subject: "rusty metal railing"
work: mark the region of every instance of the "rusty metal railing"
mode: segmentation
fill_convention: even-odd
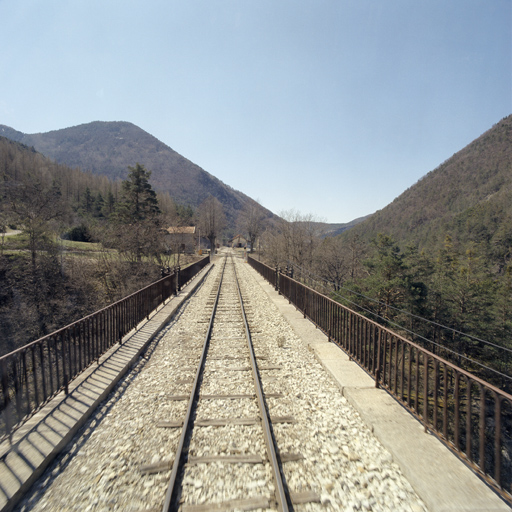
[[[14,351],[0,358],[0,440],[11,436],[14,429],[61,391],[68,392],[69,383],[113,346],[117,343],[121,343],[124,336],[133,329],[161,304],[175,293],[205,266],[209,263],[209,256],[182,270],[173,273],[113,304]]]
[[[307,317],[375,379],[375,385],[385,389],[424,424],[425,431],[429,430],[473,468],[509,502],[512,496],[512,396],[454,364],[428,351],[387,328],[342,305],[293,279],[277,269],[273,269],[252,258],[248,258],[249,263]]]

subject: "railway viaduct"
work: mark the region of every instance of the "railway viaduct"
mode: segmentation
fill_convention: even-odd
[[[369,375],[243,260],[235,257],[249,320],[252,327],[256,354],[270,415],[275,421],[273,432],[281,459],[281,469],[290,493],[289,508],[295,510],[396,510],[442,512],[487,512],[512,510],[509,504],[431,433]],[[156,309],[97,360],[16,429],[0,444],[0,511],[57,510],[161,510],[173,461],[161,441],[170,437],[170,444],[177,443],[179,429],[170,420],[182,418],[185,411],[180,389],[191,382],[191,351],[198,326],[206,325],[205,314],[212,301],[212,291],[226,253],[222,252],[185,286]],[[211,423],[220,415],[232,416],[226,403],[245,396],[244,385],[236,379],[247,369],[239,364],[235,348],[217,350],[211,341],[212,362],[226,357],[230,365],[228,377],[214,369],[211,387],[201,393],[210,400],[196,413],[210,419],[206,429],[222,432],[214,447],[188,449],[199,457],[195,472],[182,481],[192,495],[213,494],[218,509],[204,501],[195,507],[182,502],[183,510],[280,510],[272,499],[267,504],[250,497],[268,494],[265,465],[248,461],[247,452],[262,449],[237,445],[230,437],[231,425]],[[219,453],[247,459],[234,459],[234,470],[219,483],[210,483],[204,474],[219,471],[220,466],[207,466],[204,456]],[[222,344],[238,338],[238,328],[227,327],[227,320],[219,320],[224,327]],[[259,416],[249,410],[239,414],[237,419]],[[162,410],[170,423],[162,427]],[[252,480],[237,485],[236,480],[246,477]],[[218,307],[229,312],[231,305]],[[225,499],[230,493],[239,499]],[[236,388],[225,393],[233,382]]]

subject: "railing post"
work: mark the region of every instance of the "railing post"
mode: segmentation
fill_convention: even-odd
[[[94,321],[94,334],[95,342],[94,340],[95,354],[95,358],[98,366],[100,363],[100,352],[101,352],[100,348],[99,329],[99,316],[95,314]]]
[[[378,388],[380,387],[379,382],[380,377],[381,357],[381,333],[382,333],[381,329],[378,329],[377,351],[377,364],[375,374],[375,387]]]
[[[63,381],[65,394],[68,395],[69,393],[69,374],[68,369],[66,365],[67,353],[67,348],[68,344],[64,342],[67,337],[65,332],[60,334],[61,347],[61,351],[63,370]]]
[[[466,383],[467,402],[466,419],[466,456],[471,460],[473,460],[472,455],[472,426],[471,422],[472,416],[472,380],[467,376],[465,377]]]
[[[485,473],[485,419],[486,413],[485,394],[485,390],[482,384],[480,382],[478,385],[480,393],[480,404],[479,431],[479,466],[481,471]]]
[[[4,406],[4,413],[5,419],[6,431],[8,435],[10,444],[12,444],[12,423],[10,413],[10,397],[8,385],[8,380],[7,365],[5,360],[2,360],[1,369],[2,374],[1,379],[3,396]]]
[[[501,467],[502,463],[501,442],[501,397],[494,391],[495,403],[495,429],[494,452],[495,459],[494,470],[494,478],[498,485],[501,486]]]
[[[428,401],[429,385],[428,381],[429,375],[429,359],[428,355],[424,352],[423,356],[424,364],[424,406],[423,410],[424,424],[424,431],[427,432],[428,428]]]
[[[14,359],[12,367],[13,369],[13,374],[14,392],[15,402],[16,420],[19,420],[23,414],[21,408],[21,397],[20,395],[21,391],[20,386],[19,375],[17,366],[21,358],[17,356]]]

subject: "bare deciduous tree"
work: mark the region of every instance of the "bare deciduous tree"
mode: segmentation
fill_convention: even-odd
[[[305,215],[293,210],[281,213],[281,219],[275,223],[272,227],[266,230],[262,237],[264,246],[265,258],[269,264],[283,267],[291,264],[298,269],[303,269],[309,272],[313,267],[315,255],[315,250],[321,241],[319,223],[311,214]]]
[[[33,179],[33,181],[19,182],[12,187],[10,192],[11,208],[19,224],[28,236],[33,269],[35,272],[36,266],[37,252],[51,244],[50,239],[51,229],[50,222],[62,218],[65,212],[65,205],[62,200],[59,186],[55,183],[47,184],[42,180]]]
[[[210,196],[202,202],[198,209],[198,222],[201,234],[201,236],[205,236],[210,242],[210,245],[212,252],[215,248],[216,239],[226,225],[226,220],[222,205],[219,200],[212,196]]]
[[[312,214],[303,214],[293,210],[281,214],[282,221],[280,228],[281,234],[283,241],[284,256],[286,261],[301,268],[311,268],[313,263],[313,255],[316,247],[320,240],[319,238],[320,232],[317,221]]]
[[[319,244],[315,252],[315,266],[318,274],[328,282],[334,291],[338,291],[349,275],[349,266],[347,263],[349,256],[341,238],[337,237],[327,237]]]
[[[262,207],[256,202],[249,199],[242,211],[238,222],[240,230],[246,235],[250,245],[250,252],[253,253],[256,240],[261,234],[264,227],[265,216]]]

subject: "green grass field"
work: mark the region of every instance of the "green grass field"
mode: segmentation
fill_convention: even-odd
[[[101,243],[87,242],[81,242],[66,240],[56,236],[53,240],[64,253],[66,258],[95,258],[100,256],[103,258],[107,257],[116,259],[124,257],[115,249],[104,248]],[[8,256],[19,255],[29,251],[29,241],[27,233],[20,233],[11,235],[0,237],[0,253]],[[165,266],[173,267],[177,262],[177,255],[162,255],[162,260]],[[180,262],[181,266],[185,266],[196,259],[188,255],[180,255]],[[147,258],[143,257],[143,261],[151,261]]]

